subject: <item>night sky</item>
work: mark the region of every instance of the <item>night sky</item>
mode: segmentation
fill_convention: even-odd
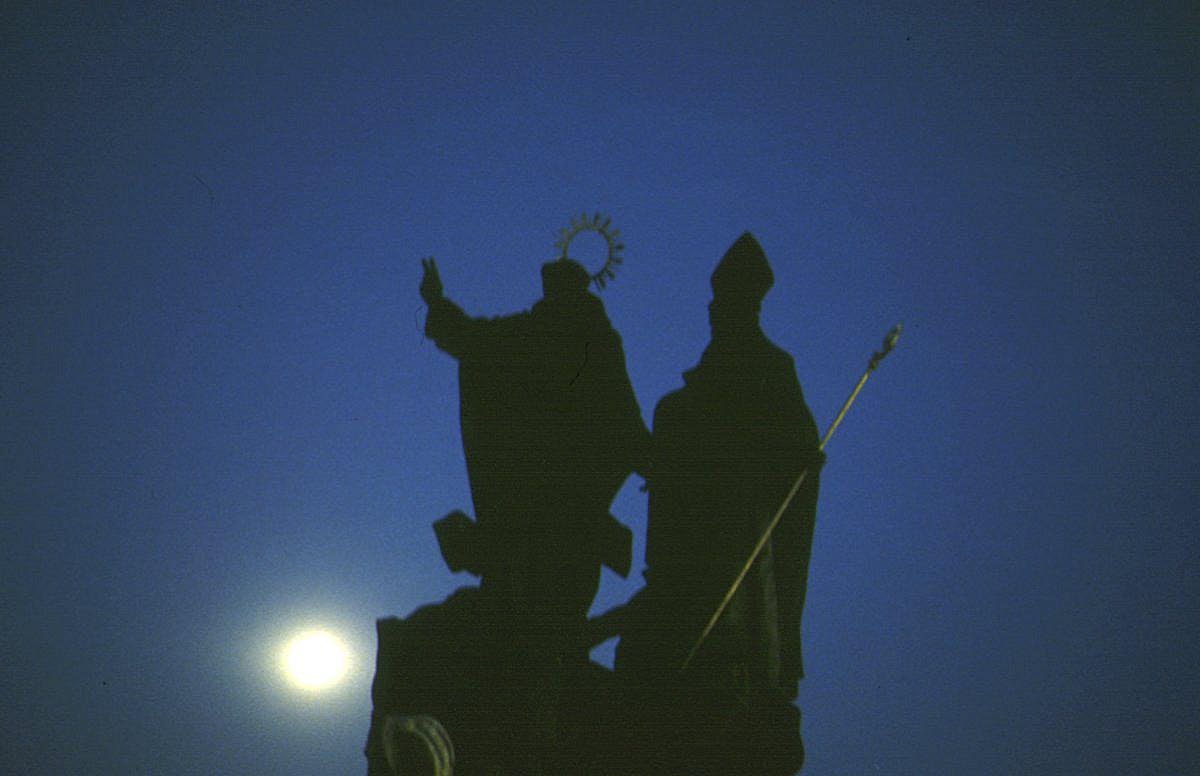
[[[173,4],[8,4],[0,17],[0,722],[0,772],[16,774],[363,774],[376,617],[405,614],[473,580],[445,570],[429,523],[456,507],[472,511],[459,434],[457,364],[422,337],[421,257],[436,255],[447,294],[474,315],[502,315],[531,306],[558,231],[582,211],[607,213],[624,236],[626,265],[601,298],[624,343],[630,375],[646,420],[708,342],[709,275],[726,248],[747,229],[764,245],[777,280],[763,307],[763,331],[794,357],[809,406],[824,430],[894,322],[906,329],[827,449],[804,627],[807,676],[800,690],[809,774],[1194,773],[1200,771],[1200,486],[1200,310],[1200,13],[1194,3],[895,3],[531,3],[514,12],[497,3],[248,5],[193,12]],[[349,681],[322,694],[289,687],[275,663],[291,633],[316,625],[338,632],[354,650]],[[594,612],[624,601],[639,585],[646,500],[633,476],[612,508],[636,532],[635,572],[625,581],[606,571]],[[583,236],[575,253],[594,266],[601,242]]]

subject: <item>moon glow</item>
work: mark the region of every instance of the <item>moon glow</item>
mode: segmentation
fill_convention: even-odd
[[[292,684],[307,690],[320,690],[335,686],[345,675],[349,667],[349,653],[341,641],[327,631],[317,630],[300,633],[290,640],[284,649],[281,660],[281,668]]]

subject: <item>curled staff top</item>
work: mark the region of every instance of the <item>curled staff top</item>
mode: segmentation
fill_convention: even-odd
[[[869,362],[868,371],[873,371],[878,365],[892,350],[895,346],[898,340],[902,330],[902,323],[897,323],[885,336],[881,350],[874,353]]]
[[[561,230],[555,245],[559,252],[558,260],[570,260],[569,249],[571,241],[579,234],[586,231],[596,232],[606,241],[607,247],[606,259],[602,267],[590,274],[591,280],[601,290],[605,289],[609,281],[615,279],[617,266],[623,263],[622,252],[625,246],[620,240],[620,232],[616,229],[611,229],[611,220],[598,212],[590,216],[586,213],[572,218],[570,226]]]

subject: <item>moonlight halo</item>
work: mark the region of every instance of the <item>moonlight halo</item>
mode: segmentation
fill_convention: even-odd
[[[298,633],[288,641],[281,654],[280,667],[291,684],[306,690],[324,690],[337,684],[347,675],[350,660],[348,650],[342,641],[328,631],[319,629]]]

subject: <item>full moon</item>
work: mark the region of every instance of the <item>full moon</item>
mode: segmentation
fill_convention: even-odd
[[[326,631],[316,630],[298,634],[288,642],[282,653],[281,666],[290,681],[297,686],[309,690],[326,689],[338,683],[345,675],[349,667],[349,655],[347,649],[338,638]]]

